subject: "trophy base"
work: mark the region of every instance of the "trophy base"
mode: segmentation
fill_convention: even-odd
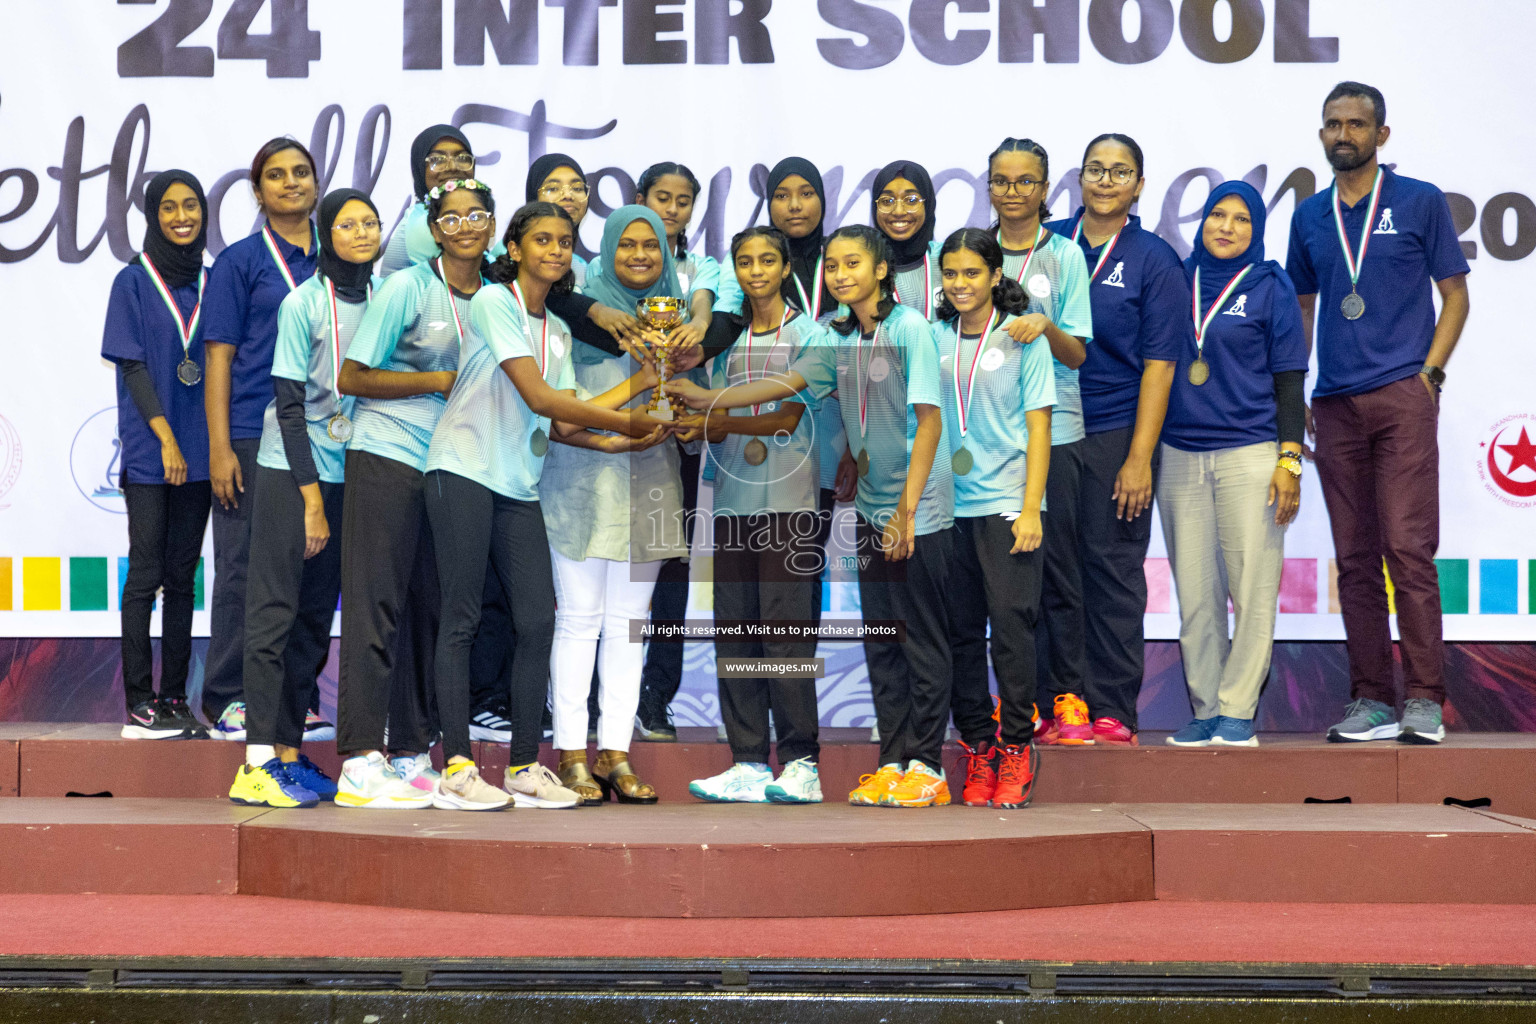
[[[670,402],[664,399],[652,408],[651,415],[656,419],[668,422],[674,421],[676,417]]]

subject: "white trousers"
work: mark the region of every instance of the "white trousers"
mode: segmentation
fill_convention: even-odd
[[[599,749],[629,751],[639,701],[645,645],[630,640],[630,620],[647,620],[653,589],[663,561],[633,563],[597,558],[572,560],[552,550],[557,607],[551,660],[553,739],[556,750],[585,750],[587,745],[588,698],[595,661],[599,672]]]
[[[1275,508],[1266,504],[1279,450],[1275,441],[1195,454],[1162,444],[1157,497],[1181,617],[1180,644],[1185,676],[1196,718],[1205,719],[1219,715],[1243,719],[1254,719],[1262,687],[1268,676],[1283,563],[1285,529],[1274,523]],[[1232,604],[1235,626],[1229,636],[1228,601]]]

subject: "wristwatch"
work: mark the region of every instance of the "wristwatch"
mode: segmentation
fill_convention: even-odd
[[[1299,452],[1282,451],[1277,460],[1277,467],[1285,470],[1296,478],[1300,478],[1302,474],[1302,458]]]
[[[1440,367],[1427,364],[1421,369],[1420,374],[1426,377],[1431,384],[1435,387],[1437,391],[1442,389],[1446,376],[1444,370]]]

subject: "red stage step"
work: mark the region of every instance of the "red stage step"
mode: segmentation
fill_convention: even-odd
[[[1142,747],[1042,748],[1042,772],[1034,794],[1038,803],[1298,803],[1308,798],[1369,803],[1424,803],[1491,798],[1493,810],[1536,819],[1536,734],[1454,733],[1443,746],[1421,747],[1393,743],[1329,744],[1312,734],[1265,735],[1258,749],[1175,749],[1162,744],[1162,734],[1148,734]],[[109,792],[118,797],[223,797],[243,756],[242,743],[121,740],[117,726],[106,724],[0,725],[0,795],[58,796]],[[684,728],[678,744],[633,743],[630,757],[640,775],[656,786],[664,802],[688,803],[687,782],[723,771],[730,763],[729,747],[714,741],[714,730]],[[824,793],[837,798],[856,786],[860,775],[875,769],[876,751],[864,729],[823,729],[821,767]],[[506,746],[479,742],[475,753],[485,775],[496,781],[506,764]],[[310,745],[306,752],[324,769],[334,774],[340,763],[332,743]],[[540,757],[553,768],[554,754],[546,745]],[[950,749],[946,763],[953,766],[959,751]]]

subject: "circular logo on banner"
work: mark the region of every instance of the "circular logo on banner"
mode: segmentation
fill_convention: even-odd
[[[4,417],[0,415],[0,510],[10,507],[3,500],[15,484],[22,468],[23,452],[19,434],[11,423]]]
[[[1003,352],[999,349],[993,348],[987,351],[982,357],[981,362],[981,367],[984,371],[993,372],[1003,365],[1005,357]]]
[[[1051,290],[1048,278],[1042,272],[1030,276],[1027,286],[1029,293],[1035,297],[1043,299],[1049,297]]]
[[[117,431],[117,407],[108,407],[89,417],[77,431],[70,450],[70,467],[74,481],[81,494],[93,505],[109,513],[127,514],[119,481],[122,468],[122,450]]]
[[[1536,415],[1522,413],[1505,417],[1493,425],[1479,444],[1477,468],[1487,491],[1500,502],[1515,508],[1536,507]]]
[[[868,368],[868,376],[870,380],[877,383],[885,380],[890,375],[890,366],[888,360],[882,356],[877,356],[870,361]]]

